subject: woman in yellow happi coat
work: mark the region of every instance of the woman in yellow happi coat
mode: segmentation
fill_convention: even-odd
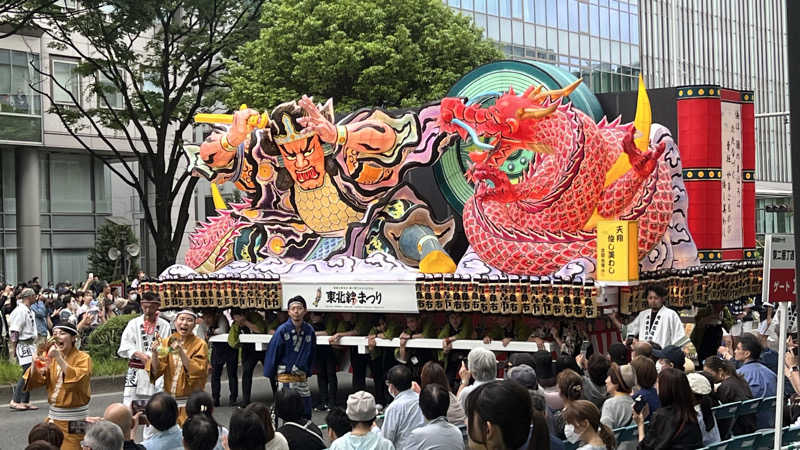
[[[151,348],[152,358],[150,369],[151,382],[155,383],[159,377],[164,376],[164,391],[175,397],[179,407],[179,414],[178,423],[181,427],[186,418],[185,404],[189,396],[194,392],[204,390],[208,375],[208,348],[206,342],[193,334],[196,322],[197,314],[190,310],[182,310],[177,315],[175,319],[176,332],[169,337],[166,346],[158,342],[154,342]]]
[[[56,425],[65,434],[61,450],[80,450],[85,430],[91,392],[90,383],[92,364],[90,356],[75,347],[78,331],[71,325],[56,325],[53,330],[53,342],[46,355],[40,354],[25,374],[25,390],[28,391],[45,385],[48,392],[49,411],[47,421]]]

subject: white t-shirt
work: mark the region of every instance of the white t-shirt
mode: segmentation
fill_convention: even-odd
[[[21,302],[20,302],[10,315],[9,324],[9,330],[19,332],[19,341],[23,341],[37,338],[37,331],[35,321],[35,316],[33,312],[28,306]]]

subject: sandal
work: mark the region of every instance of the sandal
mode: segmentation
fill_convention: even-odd
[[[27,410],[39,410],[39,407],[36,406],[32,404],[27,404],[26,407]]]
[[[14,403],[16,402],[10,402],[8,407],[12,410],[19,411],[24,411],[28,409],[29,408],[23,405],[25,404]]]

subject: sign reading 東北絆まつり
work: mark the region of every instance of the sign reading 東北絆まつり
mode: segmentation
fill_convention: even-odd
[[[416,289],[414,280],[378,281],[338,281],[330,279],[315,280],[311,279],[283,279],[282,283],[283,309],[287,307],[288,300],[299,295],[305,299],[308,310],[326,312],[372,312],[395,313],[417,313]]]
[[[612,221],[600,221],[597,225],[597,282],[625,283],[638,280],[638,223],[634,221],[625,221],[616,220]]]
[[[790,234],[767,234],[765,237],[763,286],[762,297],[765,301],[776,302],[788,302],[795,301],[796,295],[795,275],[796,259],[794,241],[794,236]]]

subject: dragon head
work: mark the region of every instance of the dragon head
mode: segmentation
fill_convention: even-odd
[[[515,190],[508,177],[500,168],[509,156],[517,150],[530,150],[535,153],[552,153],[553,149],[539,141],[538,134],[541,122],[557,111],[563,97],[570,95],[583,80],[579,79],[569,85],[559,90],[547,90],[541,85],[531,85],[522,95],[517,95],[512,88],[497,98],[494,104],[485,108],[478,104],[465,104],[464,99],[458,98],[447,98],[442,101],[439,124],[443,132],[457,132],[463,139],[470,135],[479,148],[491,148],[487,151],[473,151],[468,155],[474,164],[467,175],[476,185],[476,196],[480,198],[508,202],[516,199]],[[489,144],[477,144],[478,137],[489,138]],[[489,188],[485,181],[490,181],[495,187]]]

